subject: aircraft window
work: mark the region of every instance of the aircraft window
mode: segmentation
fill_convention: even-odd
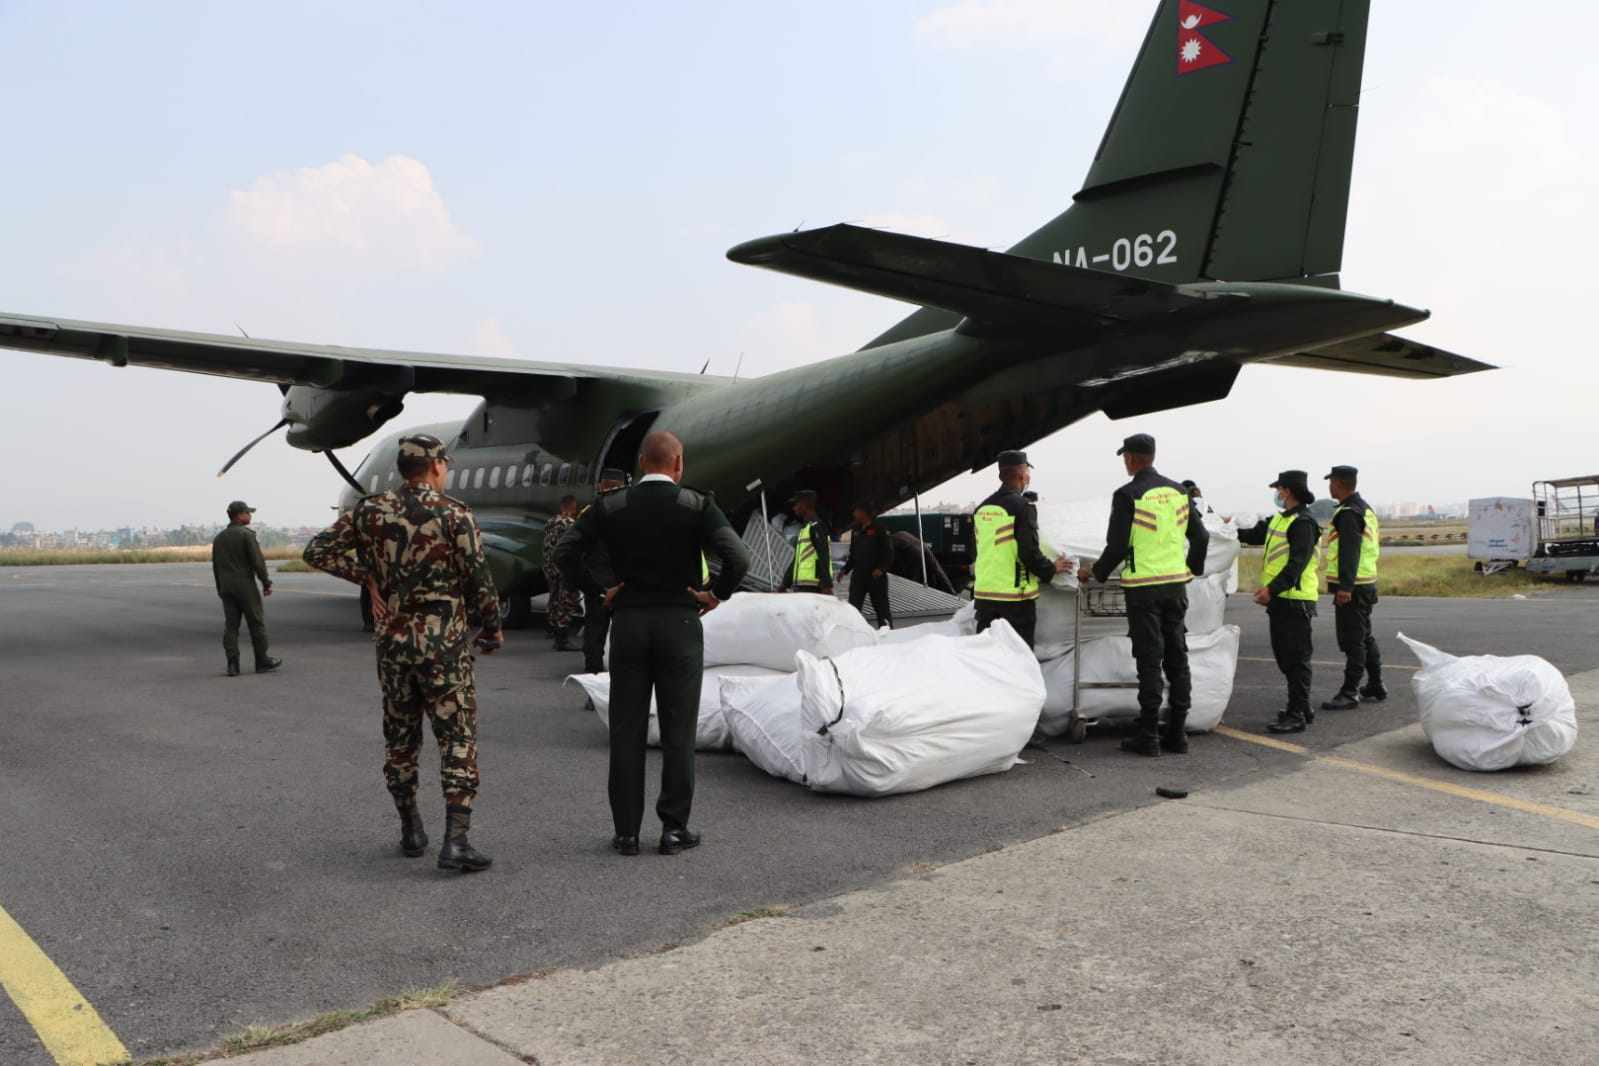
[[[551,484],[554,468],[552,464],[547,463],[542,466],[540,481],[541,485],[547,486]]]
[[[559,484],[564,486],[571,484],[572,464],[568,463],[563,463],[560,468],[559,477]]]
[[[500,483],[501,471],[500,467],[496,466],[490,470],[489,483],[489,488],[493,489],[498,488]]]
[[[445,488],[447,491],[453,488],[456,472],[455,468],[450,468],[447,472],[445,483]]]
[[[483,485],[484,475],[484,468],[478,468],[475,472],[473,483],[473,489],[481,489]]]
[[[523,468],[521,482],[523,487],[532,487],[536,473],[535,465],[530,463]]]
[[[380,477],[381,476],[375,475],[371,478],[369,491],[374,494],[379,491]]]
[[[504,484],[508,488],[514,484],[516,469],[514,464],[505,467]]]

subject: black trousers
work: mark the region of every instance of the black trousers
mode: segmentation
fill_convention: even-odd
[[[612,617],[609,797],[617,836],[638,836],[644,810],[645,762],[651,694],[657,707],[662,753],[661,789],[656,810],[665,831],[688,827],[694,788],[694,759],[700,693],[703,676],[703,630],[695,607],[631,607],[618,609]]]
[[[892,617],[888,591],[887,574],[874,578],[868,574],[852,573],[849,591],[849,603],[864,615],[863,605],[870,595],[877,626],[892,626]]]
[[[1191,679],[1188,660],[1185,619],[1188,603],[1185,584],[1173,584],[1125,591],[1129,635],[1139,683],[1140,730],[1153,737],[1158,731],[1159,712],[1163,701],[1163,679],[1169,687],[1171,728],[1174,733],[1181,729],[1191,704]]]
[[[604,651],[611,620],[609,611],[604,604],[603,592],[585,590],[583,594],[584,614],[583,649],[586,673],[600,673],[605,671]]]
[[[1267,609],[1273,655],[1287,682],[1288,691],[1287,714],[1311,718],[1310,691],[1312,676],[1311,662],[1313,650],[1312,620],[1316,614],[1316,603],[1283,599],[1273,598]]]
[[[1372,633],[1372,612],[1379,599],[1376,584],[1353,586],[1351,603],[1344,605],[1335,604],[1335,627],[1339,648],[1346,658],[1344,677],[1341,691],[1353,694],[1360,688],[1363,675],[1374,685],[1381,683],[1382,655]],[[1331,591],[1336,592],[1339,586],[1330,586]]]
[[[1030,648],[1034,647],[1037,610],[1036,600],[1013,602],[994,601],[978,599],[975,603],[977,632],[984,632],[995,620],[1002,619],[1006,620]]]
[[[268,637],[264,617],[262,597],[253,584],[247,588],[228,588],[219,593],[224,609],[224,625],[223,642],[226,657],[230,660],[240,658],[239,637],[241,618],[247,625],[257,665],[268,657]]]

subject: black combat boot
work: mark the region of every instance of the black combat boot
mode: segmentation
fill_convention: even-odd
[[[575,650],[569,639],[569,627],[564,626],[556,628],[554,638],[554,650],[563,652]]]
[[[1158,757],[1161,753],[1161,748],[1157,709],[1153,712],[1141,712],[1132,734],[1123,739],[1120,745],[1121,750],[1148,757]]]
[[[422,818],[413,798],[403,803],[397,803],[397,808],[400,816],[402,831],[400,846],[403,854],[408,857],[418,857],[424,854],[429,841],[424,829]]]
[[[229,656],[227,660],[226,675],[230,677],[239,676],[241,672],[240,667],[240,660],[238,656]]]
[[[1269,733],[1280,734],[1304,732],[1309,724],[1306,714],[1296,711],[1285,711],[1280,713],[1276,720],[1268,724],[1266,728]]]
[[[1360,695],[1352,688],[1342,688],[1332,698],[1321,703],[1321,710],[1338,711],[1355,709],[1360,704]]]
[[[468,841],[468,832],[470,827],[471,813],[469,808],[449,806],[447,810],[447,823],[445,840],[438,857],[437,864],[440,869],[452,869],[468,872],[480,871],[489,867],[493,863],[491,858],[476,851]]]
[[[1360,689],[1359,695],[1364,699],[1374,702],[1384,702],[1388,696],[1388,692],[1379,675],[1370,678],[1367,685]]]
[[[1168,718],[1160,738],[1160,746],[1163,751],[1173,754],[1185,754],[1189,751],[1185,725],[1188,714],[1186,710],[1182,711],[1168,710]]]
[[[255,672],[260,673],[269,672],[279,668],[282,664],[283,660],[280,658],[269,656],[256,660],[255,668]]]

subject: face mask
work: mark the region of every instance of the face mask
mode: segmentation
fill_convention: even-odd
[[[1284,510],[1287,508],[1287,501],[1284,495],[1279,491],[1274,494],[1274,505],[1277,510]]]

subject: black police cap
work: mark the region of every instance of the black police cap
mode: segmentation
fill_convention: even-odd
[[[1279,473],[1276,480],[1268,486],[1272,488],[1302,486],[1308,485],[1308,472],[1301,470],[1287,470]]]
[[[1020,450],[1007,450],[999,453],[997,457],[997,465],[1001,467],[1008,467],[1023,466],[1032,467],[1025,452]]]
[[[1121,448],[1115,453],[1119,456],[1125,453],[1152,456],[1156,454],[1156,443],[1154,438],[1148,434],[1138,433],[1125,438]]]
[[[598,478],[599,483],[613,481],[624,483],[628,480],[627,474],[622,469],[611,467],[601,468]]]
[[[1337,479],[1345,481],[1353,481],[1357,479],[1358,475],[1358,470],[1356,467],[1347,465],[1334,465],[1324,479]]]

